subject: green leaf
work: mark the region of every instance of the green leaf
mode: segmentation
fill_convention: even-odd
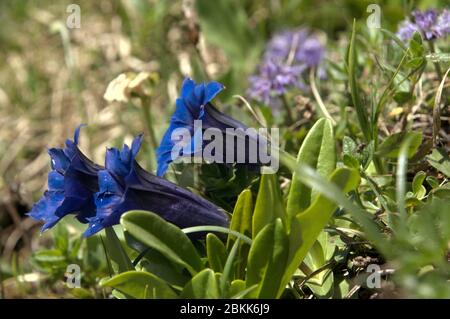
[[[203,264],[194,246],[187,236],[179,228],[163,219],[159,216],[153,213],[145,211],[131,211],[122,215],[121,220],[121,224],[127,232],[137,240],[149,247],[153,248],[174,262],[186,268],[193,275],[203,269]]]
[[[167,283],[161,279],[150,273],[141,271],[129,271],[117,275],[111,278],[105,279],[101,281],[100,285],[104,287],[111,287],[131,297],[138,299],[172,299],[177,298],[177,295]]]
[[[411,138],[411,142],[409,145],[408,151],[407,153],[409,158],[413,157],[415,153],[416,153],[422,142],[422,132],[415,132],[409,131],[407,132],[402,132],[393,134],[387,137],[379,146],[377,151],[377,155],[386,157],[391,158],[396,158],[399,156],[400,146],[402,141],[407,138]]]
[[[259,189],[256,201],[252,224],[252,236],[254,239],[261,229],[272,222],[277,218],[285,219],[285,210],[284,201],[282,196],[277,174],[262,174]]]
[[[53,229],[52,233],[55,247],[64,253],[68,253],[69,247],[69,235],[67,226],[63,223],[58,223]]]
[[[152,248],[147,248],[145,251],[145,255],[139,264],[142,268],[160,278],[170,284],[179,287],[183,287],[190,278],[184,271],[184,267],[172,262],[172,261],[158,251]]]
[[[358,168],[360,167],[360,163],[359,162],[355,157],[345,154],[344,153],[343,159],[343,163],[347,166],[351,168],[359,169]]]
[[[187,299],[216,299],[220,298],[220,293],[219,289],[218,280],[214,272],[210,269],[204,269],[192,278],[192,279],[184,288],[181,294],[181,297]]]
[[[319,175],[327,178],[333,171],[336,165],[336,156],[335,143],[332,124],[330,120],[322,118],[316,122],[307,135],[299,151],[297,158],[297,163],[302,163],[311,167],[317,171]],[[316,191],[307,186],[299,181],[295,173],[292,175],[292,180],[287,202],[287,214],[289,219],[293,218],[298,213],[306,209],[311,203],[316,195]]]
[[[230,229],[251,237],[252,231],[253,203],[251,190],[245,189],[239,196],[236,203],[233,213],[231,221]],[[249,248],[250,246],[241,241],[238,250],[238,257],[236,268],[236,277],[241,278],[244,276],[247,259]],[[236,240],[236,238],[230,234],[227,240],[227,248],[229,251]]]
[[[227,253],[225,245],[222,242],[217,236],[209,232],[206,237],[206,245],[208,261],[210,268],[217,272],[222,272],[227,258]]]
[[[277,218],[274,222],[265,226],[257,235],[250,249],[248,260],[246,283],[247,288],[258,283],[258,288],[251,293],[260,298],[276,298],[283,276],[284,272],[286,268],[289,251],[289,241],[281,219]]]
[[[435,189],[435,188],[439,187],[439,181],[436,177],[432,176],[428,176],[426,177],[426,181],[431,187],[431,188]]]
[[[47,271],[51,271],[52,269],[65,268],[67,264],[67,260],[65,255],[60,250],[56,249],[52,249],[50,250],[42,250],[38,251],[33,254],[33,262],[40,268]]]
[[[423,183],[426,177],[426,173],[422,171],[419,171],[414,177],[412,184],[412,190],[415,196],[421,199],[425,196],[426,192],[426,190],[424,186],[423,187]]]
[[[415,31],[410,41],[409,46],[410,51],[413,58],[422,57],[424,56],[425,48],[424,49],[422,38],[419,32]]]
[[[118,269],[119,273],[125,272],[127,271],[134,270],[134,267],[130,259],[124,249],[120,241],[112,227],[106,227],[105,230],[106,236],[105,240],[106,250],[110,258],[118,265]]]
[[[367,141],[372,140],[371,128],[368,115],[364,104],[360,95],[361,94],[357,79],[357,57],[355,40],[356,32],[356,22],[354,19],[352,33],[348,50],[348,60],[347,58],[348,71],[349,87],[351,95],[354,108],[355,108],[360,127]]]
[[[426,55],[426,59],[433,63],[440,62],[449,62],[450,60],[450,53],[440,52],[438,53],[434,53],[428,54]]]
[[[329,237],[328,232],[322,231],[303,261],[303,262],[306,267],[300,267],[305,276],[310,276],[312,272],[314,272],[324,267],[329,263],[333,256],[336,246],[335,244],[329,241]],[[309,278],[306,284],[313,292],[316,297],[323,298],[328,298],[332,296],[334,283],[334,276],[332,270],[329,268],[319,272],[318,274]],[[305,272],[303,268],[307,268],[309,272]]]
[[[187,234],[201,232],[215,232],[227,234],[227,235],[235,237],[241,240],[249,245],[251,245],[252,241],[251,238],[240,233],[225,227],[220,226],[216,226],[207,225],[203,226],[196,226],[185,228],[182,229],[183,233]]]
[[[450,158],[448,154],[445,150],[444,148],[435,148],[437,149],[433,149],[432,153],[428,156],[426,158],[429,164],[448,177],[450,177]]]
[[[238,198],[234,208],[230,225],[230,229],[236,231],[249,237],[251,237],[252,233],[252,226],[253,204],[252,195],[251,190],[245,188],[241,193]],[[230,249],[236,239],[233,235],[228,235],[227,242],[227,248]]]
[[[245,281],[240,279],[236,279],[231,282],[230,289],[230,294],[231,296],[235,296],[240,293],[246,289],[246,285]]]
[[[358,147],[357,143],[350,137],[346,136],[344,136],[342,142],[343,154],[348,155],[355,157],[357,153]]]
[[[230,251],[230,252],[223,268],[223,272],[220,278],[220,289],[222,296],[228,296],[229,288],[230,288],[230,284],[233,278],[234,267],[236,259],[236,257],[239,245],[239,240],[237,240],[234,244]]]
[[[289,255],[288,264],[280,289],[279,294],[281,294],[282,290],[289,281],[297,268],[303,260],[323,229],[327,224],[338,206],[324,194],[320,194],[308,209],[300,213],[293,219],[289,236]],[[338,168],[334,172],[329,180],[338,187],[342,193],[347,193],[357,187],[360,181],[359,173],[354,169]]]

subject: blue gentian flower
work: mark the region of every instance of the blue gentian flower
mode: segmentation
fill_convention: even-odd
[[[34,219],[45,222],[41,230],[42,232],[54,226],[60,219],[69,214],[75,214],[75,216],[81,223],[87,223],[88,219],[95,215],[94,193],[98,191],[97,172],[103,168],[89,160],[78,148],[78,141],[81,125],[75,130],[74,141],[67,139],[65,149],[51,148],[48,152],[51,158],[51,164],[52,170],[48,176],[48,189],[43,196],[33,207],[28,215]]]
[[[121,215],[130,210],[146,210],[157,214],[166,220],[182,228],[203,225],[215,225],[227,227],[229,223],[228,215],[218,207],[206,200],[162,178],[155,176],[141,168],[135,159],[142,143],[142,135],[138,135],[133,141],[131,148],[126,145],[120,150],[113,148],[107,150],[105,162],[105,169],[98,173],[99,190],[95,195],[95,202],[97,209],[96,215],[89,219],[89,226],[84,235],[89,236],[105,228],[119,223]],[[204,102],[216,94],[210,85],[208,91],[209,97],[202,97]]]
[[[169,164],[179,157],[188,156],[198,156],[205,145],[201,138],[201,133],[207,129],[215,129],[227,135],[226,129],[230,128],[246,130],[247,128],[244,124],[219,111],[211,102],[214,97],[224,89],[223,85],[217,82],[213,82],[197,84],[191,79],[186,78],[183,83],[181,91],[181,95],[176,102],[176,110],[171,118],[169,127],[164,135],[160,145],[157,150],[157,156],[158,164],[157,175],[162,176],[166,171]],[[179,140],[173,140],[172,133],[179,128],[186,129],[192,138],[189,145],[174,152],[174,146]],[[201,120],[202,128],[194,132],[195,128],[194,121]],[[258,138],[256,135],[251,138]],[[225,154],[220,155],[225,157]]]
[[[412,12],[412,21],[408,19],[401,22],[396,35],[403,41],[407,41],[412,38],[414,32],[419,32],[427,40],[432,40],[445,37],[450,33],[450,12],[448,9],[444,9],[441,13],[434,9],[430,9],[425,11],[421,11],[417,10]]]

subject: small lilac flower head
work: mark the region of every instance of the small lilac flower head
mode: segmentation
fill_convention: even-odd
[[[162,178],[155,176],[141,168],[135,159],[142,143],[142,135],[138,135],[133,141],[131,148],[126,145],[120,150],[113,148],[107,150],[105,165],[105,169],[100,171],[98,175],[99,190],[95,195],[95,202],[97,209],[96,215],[89,219],[89,226],[84,235],[90,236],[105,228],[119,223],[121,215],[130,210],[143,210],[150,211],[159,215],[166,220],[181,228],[204,225],[228,226],[228,215],[212,203]]]
[[[87,223],[88,219],[95,214],[94,193],[98,191],[97,174],[102,167],[89,160],[78,148],[78,141],[80,130],[82,126],[76,129],[73,140],[67,139],[65,149],[51,148],[48,152],[51,158],[51,164],[52,170],[48,176],[48,189],[43,196],[33,207],[29,214],[29,216],[36,220],[42,220],[44,224],[41,230],[44,231],[54,226],[60,219],[69,214],[74,214],[79,221],[83,223]]]
[[[405,20],[400,23],[397,33],[397,35],[402,41],[406,41],[412,38],[413,33],[417,31],[427,40],[432,40],[444,37],[450,34],[450,12],[448,9],[444,9],[441,13],[434,9],[428,9],[430,10],[422,11],[417,10],[412,13],[413,21]]]
[[[277,63],[270,60],[262,64],[258,74],[250,77],[250,87],[248,91],[250,97],[256,100],[259,100],[267,105],[271,105],[273,99],[285,93],[288,88],[296,87],[303,88],[305,87],[301,78],[301,72],[304,70],[305,66],[290,66]]]
[[[448,9],[444,9],[442,13],[439,15],[436,30],[437,28],[437,32],[443,36],[446,35],[450,34],[450,10]]]
[[[324,58],[325,52],[324,46],[315,36],[310,34],[306,29],[299,29],[297,30],[290,30],[275,34],[269,42],[264,53],[263,58],[257,73],[249,78],[250,86],[249,84],[248,95],[252,98],[274,108],[278,105],[280,95],[284,94],[288,90],[294,88],[306,89],[303,79],[305,71],[310,68],[319,67]]]
[[[316,38],[310,36],[303,44],[301,50],[298,50],[296,54],[296,59],[305,63],[309,67],[319,66],[317,65],[323,60],[325,52],[322,43]]]
[[[441,36],[436,32],[436,26],[438,15],[437,11],[433,9],[428,10],[424,11],[415,10],[412,14],[414,21],[418,28],[423,34],[427,40],[436,38]]]
[[[301,45],[307,40],[308,36],[308,32],[304,29],[300,29],[298,30],[291,30],[283,31],[274,35],[267,45],[264,55],[264,60],[270,60],[280,62],[285,62],[289,56],[292,50],[296,57],[301,49]]]
[[[268,44],[265,51],[263,59],[265,61],[270,61],[281,64],[296,65],[305,65],[308,67],[314,67],[319,65],[324,56],[324,46],[314,35],[310,35],[306,29],[299,29],[294,31],[290,30],[275,34]]]
[[[403,20],[405,21],[402,21],[398,28],[397,35],[400,40],[405,42],[412,38],[412,37],[415,31],[420,32],[417,26],[413,23],[408,20]]]

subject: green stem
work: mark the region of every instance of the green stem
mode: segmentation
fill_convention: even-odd
[[[286,94],[282,94],[281,97],[283,106],[286,112],[288,125],[290,125],[294,122],[293,117],[293,115],[288,101],[287,98]]]
[[[157,142],[153,128],[153,121],[152,116],[150,110],[150,99],[146,96],[141,96],[141,105],[144,117],[144,123],[145,125],[150,138],[150,141],[152,150],[155,150],[158,145]]]
[[[435,69],[438,76],[439,82],[442,78],[442,70],[441,70],[439,62],[433,62]],[[427,41],[428,43],[429,48],[431,53],[434,54],[436,53],[435,46],[433,41]]]

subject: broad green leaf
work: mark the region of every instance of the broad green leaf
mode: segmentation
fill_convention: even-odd
[[[316,170],[318,174],[326,178],[332,173],[336,165],[336,156],[335,143],[332,124],[330,120],[322,118],[316,122],[307,135],[299,151],[297,159],[297,163],[302,163],[307,165]],[[293,175],[287,202],[287,214],[289,219],[293,217],[298,213],[306,209],[311,203],[316,195],[316,191],[311,189],[307,186],[299,181],[295,173]]]
[[[351,214],[355,221],[364,229],[366,238],[370,240],[380,249],[387,246],[387,238],[382,232],[378,224],[373,219],[373,215],[352,202],[346,195],[338,185],[329,180],[327,180],[322,177],[315,171],[308,166],[301,163],[297,163],[295,158],[283,151],[280,151],[280,162],[292,171],[298,174],[298,178],[304,183],[312,188],[314,188],[324,197],[338,204],[350,214]],[[359,174],[356,173],[358,180],[359,182]],[[349,170],[353,172],[355,170]]]
[[[141,271],[129,271],[101,281],[101,286],[114,288],[127,295],[137,299],[170,299],[177,298],[177,295],[167,283],[161,279],[150,273]]]
[[[275,221],[267,225],[257,235],[250,249],[247,266],[246,286],[249,287],[258,283],[258,288],[252,292],[252,296],[260,298],[276,298],[286,268],[289,251],[289,240],[281,220],[278,217]]]
[[[223,272],[227,257],[227,253],[226,248],[222,241],[215,235],[211,233],[208,233],[206,239],[206,245],[208,261],[210,268],[216,272]]]
[[[343,163],[347,166],[351,168],[359,169],[358,168],[360,167],[360,163],[355,157],[345,154],[344,153],[343,159]]]
[[[106,250],[109,258],[117,264],[119,273],[125,272],[127,271],[134,270],[134,267],[130,259],[124,249],[120,241],[112,227],[108,227],[104,229],[106,234],[105,240]]]
[[[236,279],[231,282],[230,291],[230,295],[233,296],[234,296],[240,293],[246,289],[246,285],[245,281],[240,279]]]
[[[407,138],[411,138],[411,142],[408,149],[408,158],[411,158],[416,153],[422,142],[422,132],[414,132],[410,131],[408,132],[402,132],[393,134],[387,137],[378,147],[377,151],[377,155],[386,157],[391,158],[397,158],[399,154],[401,142]]]
[[[251,190],[247,189],[243,190],[238,198],[234,208],[230,225],[230,229],[236,231],[249,237],[251,237],[252,233],[252,226],[253,204],[252,195]],[[228,234],[227,243],[227,248],[230,249],[237,238],[233,236]]]
[[[163,219],[157,215],[153,213],[145,211],[131,211],[122,215],[121,219],[121,223],[125,230],[137,240],[149,247],[153,248],[174,262],[187,268],[192,275],[203,269],[203,264],[194,246],[187,236],[179,228]]]
[[[320,194],[311,205],[308,209],[300,213],[293,219],[289,236],[289,255],[288,262],[282,283],[280,287],[279,296],[291,278],[297,268],[303,260],[323,229],[327,224],[337,207],[335,203],[326,196],[324,194]],[[338,187],[342,193],[347,193],[357,187],[360,181],[359,173],[353,169],[341,168],[337,168],[331,176],[330,181]]]
[[[160,252],[152,248],[147,248],[144,256],[139,265],[148,272],[153,274],[170,284],[174,286],[183,287],[189,279],[188,275],[184,271],[184,267],[174,263]]]
[[[415,196],[421,199],[425,196],[426,192],[426,190],[424,186],[423,187],[423,183],[426,177],[426,173],[422,171],[419,171],[414,177],[412,184],[412,190]]]
[[[450,178],[450,158],[448,153],[442,148],[438,148],[433,150],[431,154],[427,156],[427,160],[429,164],[445,175]]]
[[[252,227],[253,205],[252,194],[250,190],[246,188],[239,196],[236,203],[233,213],[231,221],[230,229],[250,237],[252,236]],[[244,276],[247,259],[249,249],[249,245],[241,241],[238,250],[238,257],[236,268],[236,277],[241,278]],[[229,251],[236,240],[236,237],[229,234],[227,241],[227,248]]]
[[[202,226],[196,226],[185,228],[182,229],[183,233],[188,234],[202,232],[214,232],[228,234],[226,235],[232,236],[241,240],[246,243],[246,244],[251,245],[252,241],[252,239],[247,236],[233,230],[229,229],[230,228],[219,226],[206,225]]]
[[[181,294],[181,298],[190,299],[216,299],[220,298],[220,294],[218,280],[213,270],[207,268],[203,270],[194,276],[190,282],[185,286]]]
[[[423,57],[425,50],[422,39],[421,35],[419,32],[415,31],[410,41],[409,45],[409,49],[411,54],[413,58],[416,57]]]
[[[303,261],[303,263],[307,266],[308,270],[301,268],[304,276],[309,276],[313,272],[324,267],[326,267],[332,258],[336,247],[334,243],[330,242],[328,232],[322,231]],[[314,293],[315,296],[321,298],[328,298],[332,296],[334,281],[334,277],[332,269],[328,268],[319,272],[318,274],[309,278],[306,284]]]
[[[282,196],[277,174],[262,174],[259,189],[256,201],[252,224],[252,237],[255,238],[259,231],[272,222],[277,218],[285,219],[285,210],[284,201]]]

